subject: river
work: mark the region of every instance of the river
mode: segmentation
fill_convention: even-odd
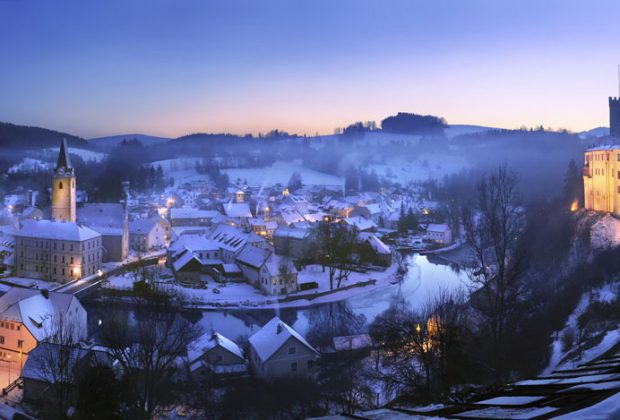
[[[441,290],[467,290],[468,280],[466,274],[447,265],[430,262],[429,257],[416,254],[404,255],[404,262],[407,270],[403,278],[399,283],[355,296],[339,302],[321,304],[307,308],[290,309],[204,310],[192,311],[191,318],[197,322],[206,330],[213,329],[234,340],[240,340],[251,335],[276,314],[304,335],[318,336],[316,335],[331,336],[364,331],[371,322],[397,300],[403,301],[413,309],[420,309]],[[89,313],[89,324],[94,334],[100,319],[104,322],[108,315],[106,304],[94,299],[84,299],[83,304]],[[353,330],[355,324],[358,328]]]

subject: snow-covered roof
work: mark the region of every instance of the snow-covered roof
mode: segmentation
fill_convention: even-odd
[[[285,224],[288,225],[305,220],[303,216],[299,213],[296,211],[281,211],[281,216]]]
[[[252,214],[248,203],[228,203],[223,206],[226,216],[233,218],[251,218]]]
[[[65,314],[72,301],[75,297],[70,294],[52,292],[48,292],[48,297],[44,296],[41,291],[37,290],[20,288],[12,288],[0,298],[0,319],[7,321],[19,322],[23,324],[38,341],[42,341],[50,335],[54,333],[55,322],[55,317]]]
[[[174,252],[187,248],[195,252],[211,251],[215,251],[219,250],[219,244],[203,235],[193,234],[189,234],[187,235],[182,235],[171,245],[169,249]]]
[[[284,226],[280,226],[273,232],[273,237],[289,238],[298,239],[303,239],[309,236],[308,230],[304,229],[288,227]]]
[[[20,223],[20,228],[15,235],[17,237],[23,237],[45,239],[63,240],[72,241],[83,241],[93,239],[101,236],[101,234],[87,227],[74,222],[64,222],[49,220],[25,220]]]
[[[291,274],[298,273],[294,265],[290,259],[287,262],[284,257],[275,254],[271,254],[265,263],[268,271],[271,276],[278,276],[280,273],[280,267],[285,264],[288,268],[288,273]]]
[[[258,331],[249,338],[249,343],[264,363],[273,356],[285,343],[289,338],[293,338],[312,351],[318,353],[300,334],[291,327],[282,321],[277,316],[273,318]]]
[[[200,210],[196,208],[170,208],[170,219],[212,219],[215,217],[223,215],[219,212],[214,210]]]
[[[121,235],[123,231],[125,218],[125,210],[122,204],[118,203],[85,203],[77,209],[77,222],[89,227],[103,235]]]
[[[265,249],[256,247],[248,244],[241,251],[237,256],[237,261],[244,264],[252,267],[259,268],[263,265],[269,256],[271,252]]]
[[[218,244],[219,247],[228,251],[237,252],[245,245],[249,237],[249,234],[236,227],[224,224],[219,224],[214,227],[207,237]]]
[[[196,262],[202,266],[200,259],[190,250],[186,249],[186,251],[181,253],[178,257],[173,263],[173,267],[176,272],[182,269],[192,261]]]
[[[243,354],[241,348],[231,340],[217,332],[209,331],[188,346],[188,356],[190,363],[191,363],[200,358],[206,353],[218,346],[221,347],[240,359],[244,360]]]
[[[446,233],[450,231],[449,225],[445,224],[429,224],[427,228],[427,232],[435,232]]]
[[[382,212],[382,210],[380,204],[376,203],[371,203],[373,204],[364,204],[357,207],[366,208],[369,212],[371,214],[378,214]]]
[[[129,222],[129,233],[134,234],[147,234],[151,232],[155,226],[160,220],[148,218],[150,219],[137,219]]]
[[[327,217],[327,214],[322,212],[317,212],[319,213],[312,213],[306,214],[303,216],[306,221],[312,223],[321,222],[326,215]]]
[[[359,216],[351,217],[343,219],[347,225],[354,226],[361,231],[372,229],[377,227],[376,223],[369,219]]]
[[[375,234],[360,234],[360,237],[364,239],[371,247],[376,253],[386,255],[391,253],[391,248],[377,237]]]

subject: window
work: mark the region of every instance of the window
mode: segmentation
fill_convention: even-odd
[[[58,189],[63,189],[63,183],[61,182],[59,182],[58,187]]]
[[[17,340],[17,348],[21,348],[19,349],[23,348],[23,340]]]
[[[297,370],[297,362],[292,362],[291,367],[292,372],[296,372]]]
[[[296,348],[293,346],[288,348],[288,353],[289,355],[297,353],[296,352]]]
[[[314,360],[313,362],[313,360],[309,360],[308,359],[307,364],[308,369],[312,369],[313,367]]]
[[[217,358],[217,362],[222,362],[223,358],[222,355],[218,355]]]
[[[0,344],[4,344],[4,336],[0,336]]]

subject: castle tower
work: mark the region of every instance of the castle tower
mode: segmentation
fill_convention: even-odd
[[[613,137],[620,138],[620,97],[609,97],[609,108],[610,118],[609,122],[610,126],[610,135]]]
[[[59,154],[56,166],[53,172],[52,181],[52,220],[65,221],[76,222],[76,178],[74,173],[74,169],[71,164],[66,143],[66,139],[62,139]]]

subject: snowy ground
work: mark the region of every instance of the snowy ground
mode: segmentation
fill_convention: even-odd
[[[261,168],[244,168],[226,169],[221,172],[228,174],[230,181],[234,183],[239,178],[243,182],[247,181],[249,186],[259,188],[263,186],[271,186],[276,184],[287,185],[293,173],[298,172],[301,176],[304,185],[315,185],[336,186],[344,188],[344,178],[339,177],[316,171],[294,162],[277,161],[270,166]]]
[[[8,169],[8,173],[12,174],[19,173],[28,173],[40,171],[47,171],[51,168],[51,164],[38,159],[28,158],[24,158],[21,162],[12,166]]]
[[[178,186],[188,182],[204,180],[208,178],[208,176],[204,174],[199,174],[196,170],[196,164],[202,162],[203,158],[177,158],[173,159],[163,160],[152,162],[151,165],[155,168],[161,166],[166,177],[174,179],[174,186]]]
[[[60,283],[52,282],[45,280],[27,278],[15,277],[8,277],[0,279],[6,282],[15,284],[26,288],[43,289],[53,289],[61,285]],[[11,287],[3,284],[4,285],[0,285],[0,291],[6,291]],[[6,290],[3,289],[6,288]]]
[[[583,295],[579,303],[571,315],[570,315],[564,328],[556,334],[551,346],[551,355],[548,367],[543,371],[543,375],[549,375],[552,371],[562,368],[567,369],[592,360],[604,354],[620,342],[620,324],[618,328],[607,331],[598,344],[585,350],[580,360],[572,359],[565,360],[569,353],[574,350],[574,346],[563,353],[562,335],[571,330],[576,331],[578,319],[583,313],[587,311],[589,304],[596,301],[603,302],[609,302],[614,300],[618,294],[619,284],[608,284]]]
[[[351,273],[349,279],[341,283],[342,288],[365,282],[372,279],[376,280],[375,284],[343,290],[338,290],[326,295],[314,298],[300,299],[284,302],[278,300],[288,296],[269,296],[247,283],[229,283],[223,285],[207,279],[207,289],[197,289],[185,287],[173,282],[160,285],[182,295],[187,303],[195,307],[208,308],[233,307],[262,308],[304,307],[316,304],[336,301],[372,291],[390,284],[398,279],[398,264],[395,263],[384,271],[373,271],[366,273]],[[287,297],[298,296],[307,296],[329,291],[329,278],[327,272],[323,273],[320,266],[310,266],[299,274],[298,283],[316,281],[320,288],[291,294]],[[134,280],[130,272],[123,275],[109,277],[105,287],[123,290],[132,290]],[[171,273],[165,268],[161,273],[170,278]],[[220,293],[215,293],[213,289],[217,289]]]
[[[412,182],[425,181],[429,179],[441,179],[447,175],[458,173],[470,166],[463,157],[455,154],[437,154],[423,153],[413,160],[406,158],[394,158],[383,164],[372,164],[368,166],[368,169],[376,171],[379,176],[382,176],[391,181],[405,184]]]
[[[70,155],[77,155],[81,157],[85,162],[92,161],[100,162],[108,156],[106,153],[98,152],[89,150],[70,147],[69,152]],[[58,156],[59,150],[59,146],[54,148],[48,148],[43,150],[46,156],[48,156],[54,159]]]

